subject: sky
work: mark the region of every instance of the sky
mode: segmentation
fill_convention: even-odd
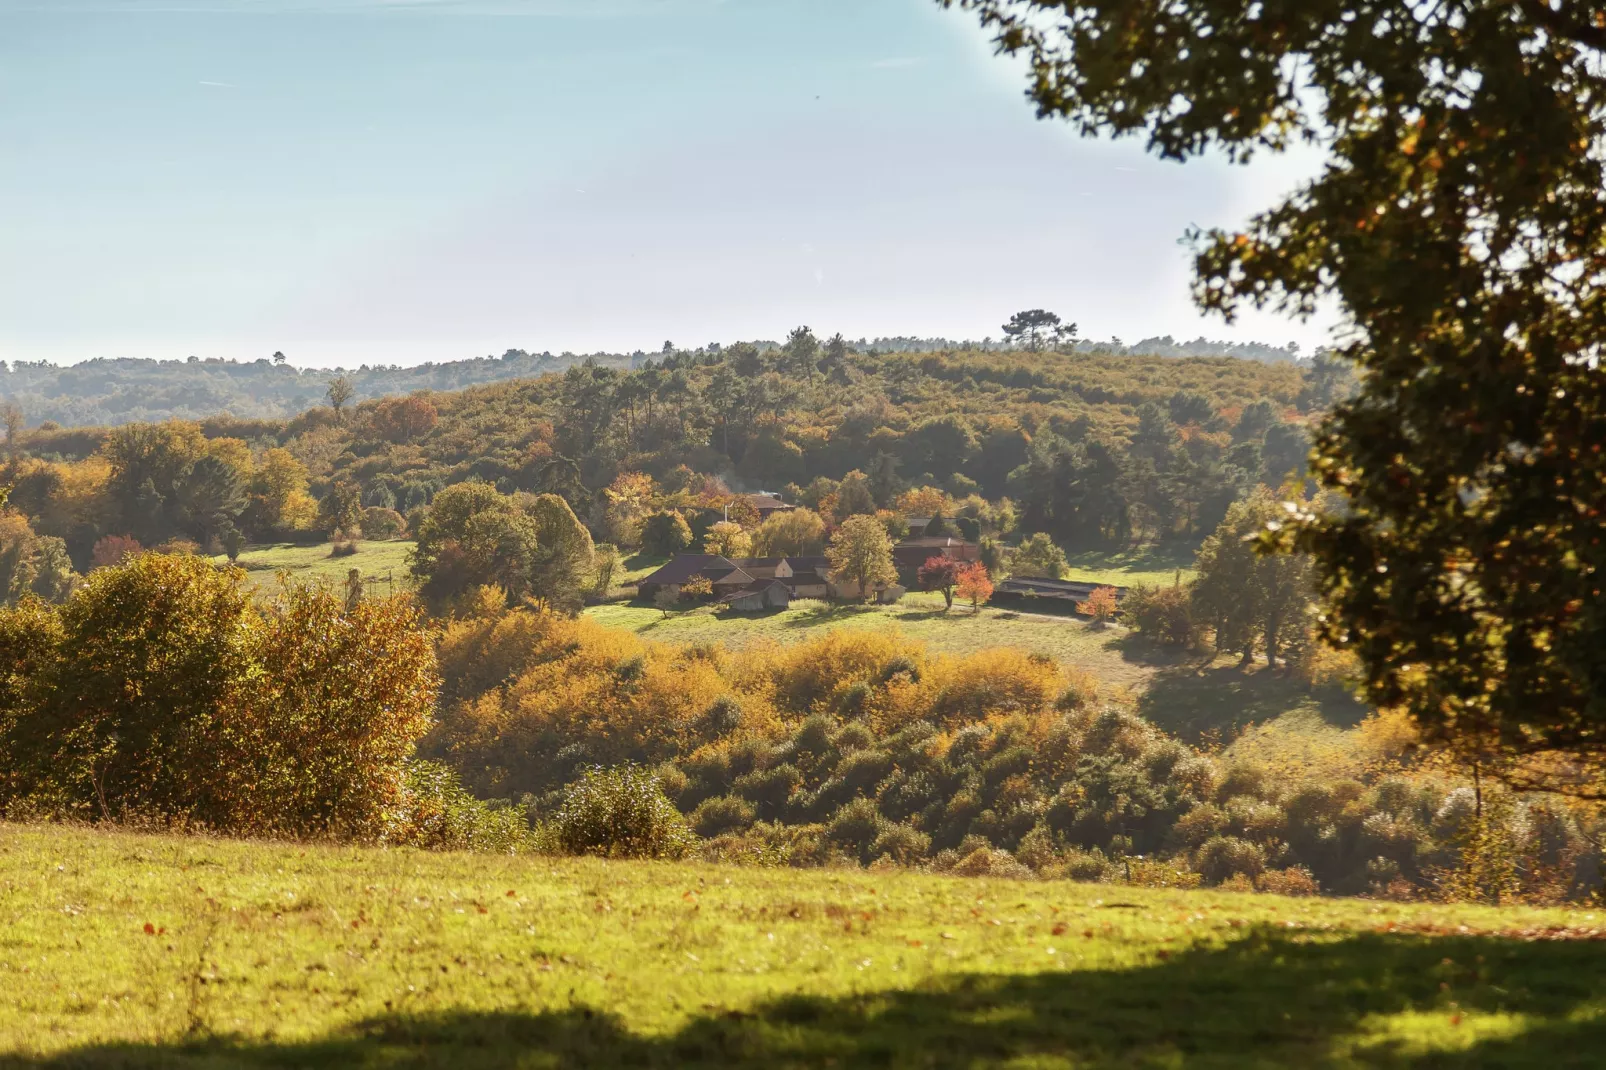
[[[620,351],[780,337],[796,325],[848,336],[996,337],[1011,312],[1040,307],[1058,312],[1088,338],[1199,337],[1320,345],[1330,338],[1331,316],[1303,324],[1265,313],[1229,325],[1198,313],[1189,299],[1190,256],[1180,240],[1189,226],[1236,226],[1292,187],[1319,162],[1311,156],[1263,159],[1245,168],[1206,158],[1181,165],[1145,157],[1141,143],[1083,140],[1062,123],[1037,120],[1014,62],[996,57],[973,18],[926,0],[0,0],[0,359],[69,363],[100,356],[261,358],[283,350],[297,366],[404,364],[527,351]]]

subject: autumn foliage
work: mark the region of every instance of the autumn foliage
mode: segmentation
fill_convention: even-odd
[[[96,571],[60,609],[33,600],[0,611],[0,659],[10,671],[0,684],[0,754],[7,768],[0,799],[9,812],[43,812],[97,819],[155,819],[238,832],[375,838],[401,795],[405,763],[429,723],[438,685],[433,651],[415,608],[406,600],[367,600],[349,611],[335,595],[313,588],[292,590],[277,605],[259,606],[249,600],[236,569],[219,570],[200,557],[147,554]]]
[[[959,597],[970,602],[973,612],[979,612],[980,606],[989,601],[994,591],[994,585],[986,566],[978,562],[961,567],[957,576],[956,590]]]
[[[1093,627],[1102,628],[1115,616],[1118,607],[1115,587],[1101,586],[1093,589],[1088,598],[1077,603],[1078,612],[1090,618],[1090,623]]]

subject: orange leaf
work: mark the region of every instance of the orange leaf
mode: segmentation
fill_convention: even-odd
[[[151,923],[148,922],[144,924],[143,929],[144,933],[148,935],[155,935],[156,931],[155,926]]]

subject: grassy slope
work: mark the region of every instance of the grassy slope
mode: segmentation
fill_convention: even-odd
[[[1193,550],[1180,546],[1142,546],[1134,549],[1114,552],[1092,551],[1068,555],[1069,579],[1123,586],[1143,585],[1154,586],[1170,586],[1176,581],[1179,569],[1182,582],[1187,582],[1195,577]]]
[[[1097,632],[1076,617],[989,607],[974,615],[963,605],[943,614],[940,594],[912,593],[896,606],[855,606],[803,600],[784,610],[752,615],[725,613],[706,606],[665,617],[656,607],[615,602],[589,608],[587,614],[607,626],[629,629],[652,640],[675,643],[713,643],[737,650],[761,642],[797,642],[834,628],[889,629],[923,642],[936,651],[962,655],[997,646],[1014,646],[1045,655],[1092,673],[1108,692],[1130,691],[1145,716],[1166,730],[1194,742],[1214,731],[1224,743],[1249,725],[1278,722],[1279,735],[1256,742],[1286,752],[1285,744],[1318,747],[1308,764],[1321,764],[1349,751],[1341,736],[1364,716],[1365,708],[1337,687],[1312,691],[1281,673],[1238,669],[1235,657],[1182,656],[1159,650],[1120,626]]]
[[[308,546],[289,544],[252,547],[240,555],[238,565],[247,570],[251,582],[260,587],[276,588],[280,571],[288,572],[297,581],[343,586],[350,568],[358,568],[364,577],[392,575],[398,591],[407,583],[408,555],[414,545],[409,541],[361,541],[358,554],[342,557],[330,557],[330,543]],[[227,559],[220,556],[214,560],[222,563]]]
[[[1606,1034],[1598,943],[1530,939],[1551,925],[1599,935],[1595,913],[1430,906],[950,878],[903,872],[788,871],[270,845],[0,825],[0,1066],[382,1066],[476,1068],[645,1065],[707,1067],[854,1066],[1589,1066]]]
[[[1088,669],[1113,686],[1140,687],[1152,672],[1154,667],[1123,652],[1123,630],[1094,631],[1072,617],[1026,613],[985,606],[979,615],[960,605],[944,614],[943,601],[939,594],[912,593],[895,606],[865,606],[800,599],[787,609],[752,615],[720,612],[709,606],[665,616],[658,608],[639,604],[612,603],[589,608],[587,614],[607,626],[626,628],[656,641],[679,643],[713,643],[736,649],[767,641],[793,643],[835,628],[891,629],[925,643],[933,650],[956,654],[972,653],[989,647],[1015,646]]]

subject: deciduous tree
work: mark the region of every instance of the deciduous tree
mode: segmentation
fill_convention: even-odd
[[[927,559],[918,570],[917,579],[924,591],[940,591],[945,599],[945,610],[951,610],[954,599],[954,588],[958,582],[960,563],[954,559],[946,556],[934,556]]]
[[[1370,699],[1411,710],[1431,740],[1479,739],[1518,755],[1606,758],[1606,619],[1598,577],[1606,571],[1600,502],[1606,501],[1606,392],[1597,348],[1606,332],[1606,150],[1606,37],[1599,4],[1517,0],[1256,4],[1219,0],[1109,4],[1079,0],[938,0],[976,12],[1002,51],[1025,56],[1039,114],[1067,118],[1082,132],[1140,136],[1158,156],[1180,160],[1214,151],[1234,160],[1314,141],[1328,153],[1322,171],[1241,229],[1196,234],[1196,299],[1229,318],[1245,307],[1272,307],[1304,316],[1331,299],[1350,326],[1339,355],[1363,371],[1355,394],[1339,403],[1316,437],[1313,475],[1344,498],[1343,509],[1299,511],[1267,543],[1293,542],[1316,555],[1328,639],[1359,652]],[[1606,782],[1574,763],[1554,787],[1601,794]]]
[[[994,584],[985,566],[978,561],[962,567],[957,575],[956,592],[959,597],[969,601],[972,607],[973,614],[978,613],[981,606],[990,600],[994,591]]]
[[[733,521],[719,521],[712,525],[705,536],[703,546],[704,553],[731,558],[743,558],[751,555],[752,547],[752,539],[741,526]]]
[[[852,582],[857,588],[861,599],[868,600],[877,587],[892,583],[898,578],[892,554],[892,544],[884,526],[873,516],[851,516],[842,523],[832,538],[826,552],[833,578]]]
[[[1069,571],[1066,556],[1047,533],[1039,532],[1024,539],[1010,557],[1012,575],[1027,577],[1042,577],[1059,580]]]
[[[1096,629],[1102,629],[1116,614],[1118,608],[1115,588],[1108,586],[1099,586],[1094,588],[1087,599],[1077,603],[1077,611],[1090,618],[1090,626]]]
[[[349,376],[339,374],[328,383],[325,395],[335,415],[338,422],[343,420],[343,410],[356,394],[355,384]]]
[[[819,554],[825,545],[825,526],[821,517],[811,509],[801,507],[788,511],[774,513],[763,521],[754,537],[754,553],[758,556],[798,556]]]

